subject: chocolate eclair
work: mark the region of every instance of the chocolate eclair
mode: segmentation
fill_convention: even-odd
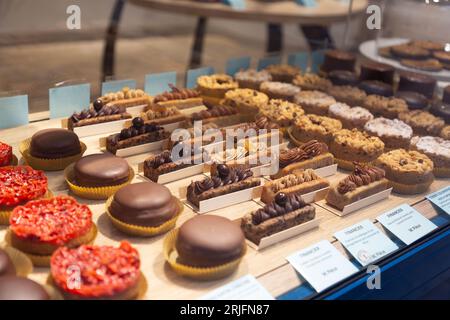
[[[293,172],[294,170],[301,169],[315,169],[331,165],[334,163],[334,157],[328,150],[328,146],[324,143],[314,140],[312,140],[298,147],[281,151],[279,155],[279,165],[280,169],[278,173],[272,176],[272,178],[278,178]]]
[[[198,207],[200,201],[209,199],[226,194],[258,186],[262,183],[259,178],[254,178],[251,169],[238,167],[236,168],[231,168],[226,165],[222,164],[217,166],[217,174],[211,175],[212,176],[199,181],[192,181],[187,190],[187,198],[190,202]]]
[[[387,189],[388,187],[388,180],[386,179],[384,170],[373,166],[358,163],[354,163],[354,171],[349,175],[334,186],[331,187],[326,197],[327,203],[341,210],[347,205]]]
[[[178,108],[189,108],[201,105],[203,101],[198,91],[194,89],[186,89],[188,88],[179,89],[172,84],[168,84],[171,90],[170,92],[166,91],[161,94],[154,96],[153,102],[163,106],[174,106]]]
[[[241,220],[241,226],[246,238],[256,244],[259,244],[262,238],[266,237],[301,224],[314,219],[315,215],[315,207],[304,202],[300,195],[295,194],[289,195],[282,193],[278,193],[273,201],[267,204],[262,208],[245,215]]]
[[[131,114],[127,113],[125,107],[112,105],[108,106],[104,106],[102,100],[98,100],[94,102],[94,108],[82,110],[82,111],[73,113],[68,122],[68,127],[70,131],[77,127],[81,127],[96,124],[115,121],[120,120],[127,119],[131,118]]]

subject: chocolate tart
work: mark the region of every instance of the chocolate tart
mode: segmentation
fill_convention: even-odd
[[[44,129],[34,134],[31,138],[29,151],[30,155],[37,158],[52,159],[64,158],[74,156],[81,153],[81,149],[80,142],[76,134],[66,129]]]
[[[248,214],[241,219],[241,226],[246,238],[256,244],[260,243],[261,239],[309,221],[313,220],[315,217],[315,207],[304,202],[300,195],[287,195],[283,193],[278,193],[274,200],[262,208]]]

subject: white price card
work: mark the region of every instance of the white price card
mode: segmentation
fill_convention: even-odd
[[[391,232],[403,242],[408,245],[412,243],[437,228],[438,227],[409,205],[403,204],[377,217],[377,219],[385,228]]]
[[[311,246],[296,252],[286,258],[289,262],[311,285],[317,292],[319,292],[348,277],[359,270],[348,260],[327,240],[323,240]]]
[[[274,300],[273,296],[256,280],[254,276],[250,275],[246,275],[211,292],[201,297],[200,300]]]
[[[365,220],[359,223],[342,230],[334,234],[334,236],[353,256],[362,266],[366,266],[371,263],[376,261],[394,251],[398,249],[398,246],[383,233],[369,220]]]
[[[426,196],[427,199],[440,208],[445,212],[450,215],[450,186],[448,186],[444,188]]]

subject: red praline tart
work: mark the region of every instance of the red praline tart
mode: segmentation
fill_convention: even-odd
[[[111,246],[100,246],[84,245],[74,249],[62,247],[55,252],[51,259],[51,275],[53,283],[66,299],[130,299],[137,298],[139,293],[141,276],[140,271],[140,262],[139,253],[128,242],[123,241],[117,249]]]
[[[23,206],[19,206],[14,209],[10,218],[11,244],[18,249],[28,254],[40,256],[49,256],[60,246],[74,247],[91,242],[95,238],[96,230],[92,220],[92,214],[90,209],[86,205],[80,204],[73,198],[68,196],[58,196],[53,198],[31,201]]]
[[[12,151],[12,147],[4,143],[0,142],[0,167],[5,166],[7,166],[11,164],[13,158]]]
[[[40,197],[46,194],[47,190],[47,178],[43,171],[35,170],[28,166],[17,166],[15,167],[7,166],[0,168],[0,210],[9,209],[15,206]]]

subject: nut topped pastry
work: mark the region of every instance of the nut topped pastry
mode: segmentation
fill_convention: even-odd
[[[145,111],[141,113],[141,117],[145,122],[157,124],[162,125],[171,123],[180,122],[187,118],[181,113],[177,107],[173,106],[167,106],[165,107],[161,105],[156,104],[151,106]]]
[[[329,106],[337,102],[332,96],[320,91],[303,91],[297,94],[296,94],[294,98],[294,102],[301,106],[305,111],[306,113],[310,113],[320,115],[327,115],[328,113]]]
[[[287,127],[293,124],[296,118],[300,116],[304,115],[304,110],[297,104],[286,101],[279,99],[271,99],[268,104],[261,106],[260,113],[279,125],[281,127]]]
[[[267,95],[261,92],[255,90],[249,89],[234,89],[226,92],[224,100],[222,102],[223,105],[237,108],[239,112],[245,113],[249,113],[258,112],[260,108],[264,105],[268,103],[269,99]]]
[[[187,190],[187,199],[194,205],[199,206],[199,202],[203,200],[209,199],[226,194],[254,187],[259,186],[261,182],[259,178],[254,178],[251,169],[239,167],[231,168],[224,164],[217,165],[217,174],[211,175],[212,176],[199,181],[192,181]]]
[[[293,101],[295,95],[299,93],[301,90],[300,88],[292,84],[288,83],[272,81],[266,81],[261,84],[259,90],[268,95],[272,99],[280,99],[289,101]]]
[[[274,200],[263,207],[253,212],[246,214],[241,220],[241,227],[245,235],[245,237],[254,243],[259,244],[262,238],[266,237],[279,232],[293,227],[314,219],[315,215],[315,207],[304,202],[300,195],[295,194],[289,195],[282,193],[278,193]]]
[[[370,95],[363,101],[363,106],[369,110],[374,116],[379,116],[391,119],[397,118],[400,113],[406,112],[409,110],[406,102],[402,99],[392,97],[388,98],[378,95]]]
[[[450,125],[445,126],[441,131],[440,136],[440,137],[446,140],[450,140]]]
[[[412,128],[408,125],[402,121],[397,119],[387,119],[382,117],[371,120],[365,124],[364,130],[370,134],[379,137],[385,144],[385,148],[390,149],[404,148],[407,149],[409,148],[411,137],[412,139],[413,132]]]
[[[399,114],[399,119],[411,126],[415,134],[420,135],[427,135],[438,136],[445,125],[444,120],[440,118],[435,116],[428,112],[420,110],[415,110]]]
[[[197,106],[202,105],[202,100],[200,96],[200,92],[198,90],[185,88],[180,89],[176,87],[172,84],[168,84],[171,90],[170,92],[166,91],[158,95],[153,98],[153,102],[163,106],[172,106],[183,109],[184,108],[189,108]]]
[[[425,136],[421,137],[416,136],[411,139],[412,148],[427,155],[434,163],[434,175],[438,177],[450,177],[450,140],[445,140],[439,137]]]
[[[125,107],[125,108],[142,105],[149,105],[151,101],[150,96],[146,94],[143,90],[139,89],[131,89],[125,86],[123,89],[117,92],[108,93],[98,98],[94,104],[95,108],[95,103],[99,103],[101,101],[103,105],[110,106],[112,105],[120,107]]]
[[[327,93],[335,98],[337,101],[345,103],[351,106],[361,106],[366,98],[366,93],[362,90],[356,87],[352,86],[333,86],[328,89]]]
[[[363,128],[366,123],[375,117],[366,109],[358,106],[356,107],[351,107],[344,103],[340,103],[338,102],[331,105],[328,110],[328,115],[333,118],[337,119],[342,122],[343,127],[347,129],[358,128]]]
[[[333,84],[327,79],[319,76],[319,75],[312,73],[303,73],[305,74],[300,74],[295,77],[293,81],[293,84],[299,87],[303,90],[314,90],[325,91]]]
[[[264,69],[270,73],[271,77],[272,75],[272,80],[275,81],[291,83],[296,75],[297,75],[302,71],[298,67],[285,64],[280,64],[276,65],[270,65]]]
[[[220,102],[218,100],[222,99],[227,91],[238,88],[238,84],[231,76],[224,74],[216,74],[212,75],[206,75],[200,76],[197,80],[197,88],[206,101],[211,97],[213,102]]]
[[[268,71],[266,70],[257,71],[256,69],[250,69],[246,70],[242,70],[238,72],[233,76],[238,83],[240,88],[248,88],[250,89],[259,90],[261,83],[272,80],[272,77]]]
[[[363,163],[370,163],[383,153],[384,148],[384,144],[381,139],[369,135],[356,129],[351,130],[344,129],[337,131],[333,134],[333,138],[330,144],[330,150],[334,155],[338,164],[342,169],[353,170],[353,162],[356,161]]]
[[[335,185],[331,187],[326,197],[326,202],[342,211],[345,206],[380,192],[388,188],[388,181],[385,177],[385,172],[380,168],[365,164],[354,163],[354,169],[352,173],[340,181]]]
[[[323,116],[313,115],[315,114],[309,114],[297,118],[293,127],[292,128],[292,134],[294,138],[301,142],[306,142],[312,140],[317,140],[321,142],[328,143],[332,137],[333,133],[341,129],[343,124],[338,120]]]
[[[427,190],[434,180],[433,172],[434,166],[432,160],[424,154],[416,151],[408,151],[404,149],[397,149],[382,154],[379,158],[374,161],[374,165],[383,169],[386,173],[386,177],[390,182],[395,192],[403,194],[413,194],[425,192]]]

